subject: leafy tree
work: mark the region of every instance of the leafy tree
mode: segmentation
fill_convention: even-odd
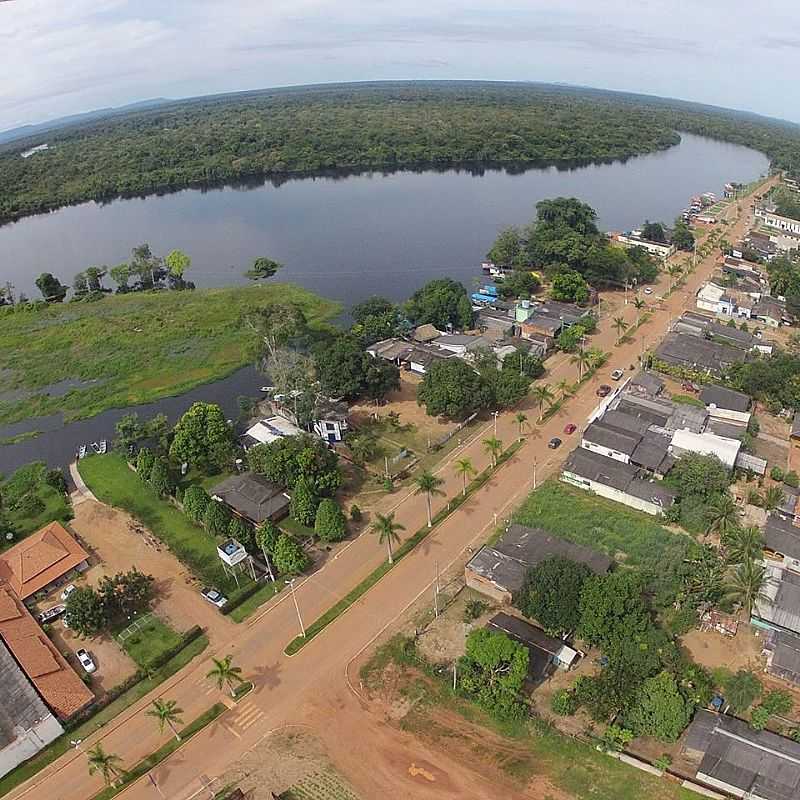
[[[452,418],[463,418],[484,405],[486,399],[482,389],[480,376],[462,359],[452,358],[434,362],[426,372],[417,390],[417,400],[420,405],[424,405],[429,416],[446,416]]]
[[[255,533],[255,539],[258,546],[266,557],[274,553],[281,532],[275,523],[270,520],[266,520],[257,527]]]
[[[659,243],[667,243],[667,236],[663,225],[658,222],[645,221],[644,225],[642,227],[642,238]]]
[[[118,285],[117,293],[125,293],[130,291],[129,281],[131,276],[131,271],[129,266],[127,263],[123,263],[111,268],[109,272],[110,276]]]
[[[97,293],[105,291],[103,286],[102,281],[108,271],[108,267],[102,267],[92,266],[87,268],[85,272],[88,290],[93,293]]]
[[[530,388],[531,380],[528,376],[511,369],[497,370],[493,364],[492,369],[481,376],[483,385],[482,394],[486,397],[486,402],[499,409],[511,408],[521,401],[527,394]]]
[[[486,439],[482,442],[484,450],[490,457],[493,467],[497,467],[497,461],[499,456],[502,452],[503,444],[501,440],[493,436]]]
[[[120,572],[111,577],[103,575],[98,584],[97,594],[103,606],[105,616],[107,620],[119,620],[130,619],[136,614],[148,609],[154,595],[154,578],[150,575],[146,575],[134,567],[126,572]]]
[[[304,434],[299,436],[283,437],[273,442],[255,446],[247,452],[248,462],[251,470],[264,476],[276,484],[291,490],[301,477],[305,478],[318,496],[332,496],[341,485],[342,476],[338,466],[338,456],[323,443],[319,438]]]
[[[558,197],[558,198],[542,200],[536,204],[537,221],[550,225],[563,225],[583,235],[595,235],[599,233],[596,225],[597,213],[588,205],[575,198]]]
[[[706,530],[706,536],[716,533],[721,539],[725,539],[738,525],[739,514],[735,501],[726,490],[712,499],[708,507],[708,524]]]
[[[500,230],[491,248],[487,254],[488,259],[496,265],[506,267],[514,267],[522,265],[525,261],[523,240],[519,228],[512,226]]]
[[[181,250],[175,249],[168,254],[165,259],[166,266],[171,276],[179,280],[182,280],[186,270],[191,266],[191,258]]]
[[[544,405],[553,403],[554,396],[552,390],[548,384],[540,384],[533,387],[531,394],[534,400],[538,404],[539,410],[539,421],[541,422],[544,416]]]
[[[504,299],[521,298],[528,298],[535,294],[540,287],[540,280],[528,270],[518,269],[504,277],[498,288],[500,294]]]
[[[580,303],[586,303],[589,299],[589,286],[579,272],[572,270],[562,270],[553,277],[550,293],[552,298],[558,301]]]
[[[580,620],[578,627],[578,635],[589,643],[604,647],[627,638],[632,639],[632,635],[645,630],[650,625],[647,609],[642,598],[642,579],[638,574],[631,572],[614,572],[604,576],[593,576],[587,579],[582,588],[579,606]]]
[[[379,544],[386,544],[387,548],[389,565],[393,563],[393,558],[392,545],[400,542],[399,531],[406,530],[403,525],[395,521],[395,514],[393,512],[386,515],[377,513],[371,527],[371,531],[377,535]]]
[[[44,272],[38,277],[35,282],[45,301],[49,303],[62,303],[69,289],[50,273]]]
[[[235,687],[243,683],[244,679],[241,677],[242,671],[241,667],[233,664],[232,655],[228,655],[223,658],[219,659],[212,657],[213,667],[208,673],[206,677],[212,681],[220,691],[226,685],[230,692],[232,697],[235,697]]]
[[[230,462],[233,456],[233,433],[225,418],[221,408],[217,405],[200,402],[195,402],[181,418],[175,427],[173,440],[170,449],[170,455],[176,462],[185,462],[206,469],[220,469]]]
[[[726,491],[731,481],[731,476],[728,470],[716,456],[691,453],[681,457],[670,471],[667,480],[668,484],[677,491],[680,497],[698,497],[706,501],[715,498]]]
[[[518,349],[516,353],[506,355],[503,360],[502,365],[502,371],[512,371],[523,375],[529,378],[534,379],[541,377],[545,372],[545,368],[541,359]]]
[[[695,238],[689,226],[684,220],[679,218],[674,225],[672,235],[672,242],[679,250],[688,251],[692,251],[695,245]]]
[[[544,560],[527,571],[523,585],[515,599],[515,605],[527,616],[537,620],[544,629],[552,635],[560,637],[576,630],[580,621],[580,605],[581,591],[591,572],[587,566],[560,556],[554,556]]]
[[[635,703],[625,717],[626,723],[637,736],[647,735],[669,742],[676,741],[691,719],[693,708],[680,692],[674,676],[664,671],[645,680],[637,693]]]
[[[441,330],[446,330],[449,324],[459,330],[470,328],[473,320],[473,313],[466,289],[459,283],[449,278],[433,279],[412,295],[405,305],[405,313],[414,325],[431,324]]]
[[[212,502],[210,496],[202,486],[196,485],[191,485],[185,490],[183,498],[183,510],[192,521],[199,524],[203,521],[207,506]]]
[[[797,488],[800,483],[800,479],[795,471],[791,470],[784,474],[784,483],[791,488]]]
[[[159,458],[155,460],[148,477],[148,482],[155,492],[160,496],[167,496],[171,494],[174,489],[174,484],[170,475],[168,462],[163,458]]]
[[[150,477],[151,472],[155,463],[155,457],[151,450],[147,448],[141,448],[137,455],[137,461],[136,463],[137,473],[140,479],[145,482],[148,482]]]
[[[760,559],[764,545],[763,535],[757,527],[748,526],[743,528],[733,528],[724,538],[723,542],[728,563],[733,564],[739,564]]]
[[[314,526],[315,534],[321,541],[334,542],[342,540],[347,533],[345,516],[340,506],[333,499],[323,499],[318,506]]]
[[[475,699],[477,703],[500,718],[521,718],[525,712],[525,705],[520,699],[520,692],[527,674],[529,657],[527,649],[501,632],[478,629],[469,634],[466,643],[466,653],[458,662],[458,684],[460,689]]]
[[[102,599],[92,587],[83,587],[79,586],[67,597],[65,616],[68,626],[83,638],[94,636],[106,627],[108,621],[105,608]]]
[[[373,295],[366,300],[354,305],[350,310],[350,314],[356,323],[362,323],[370,317],[396,312],[396,306],[389,300],[383,297]]]
[[[317,375],[322,391],[331,396],[350,398],[363,397],[370,399],[382,398],[391,391],[399,388],[399,371],[397,367],[384,359],[376,358],[366,353],[358,339],[350,334],[342,334],[314,348],[314,363]]]
[[[206,531],[213,536],[220,537],[226,537],[232,516],[227,506],[220,502],[212,499],[208,504],[204,513],[203,522]]]
[[[125,774],[125,770],[121,766],[122,760],[118,755],[105,752],[100,741],[93,748],[87,751],[88,767],[89,775],[92,776],[96,773],[100,773],[106,786],[110,786],[115,783]]]
[[[175,737],[176,741],[180,742],[181,738],[175,726],[182,723],[181,714],[183,713],[182,709],[178,707],[176,700],[163,700],[159,698],[152,701],[153,708],[147,711],[145,715],[155,718],[158,723],[160,733],[163,734],[165,725],[169,727]]]
[[[251,552],[256,548],[255,530],[252,524],[240,517],[233,515],[229,524],[227,533],[229,537],[234,539],[244,546],[245,549]]]
[[[296,575],[302,573],[310,563],[310,558],[294,537],[286,533],[281,533],[275,545],[273,556],[274,564],[281,575]]]
[[[74,277],[72,287],[74,299],[81,299],[86,296],[89,292],[88,284],[86,276],[84,272],[79,272]]]
[[[266,279],[274,276],[283,265],[277,261],[264,257],[257,257],[253,262],[251,269],[246,272],[246,276],[252,280],[257,280]]]
[[[744,713],[762,693],[762,685],[753,672],[745,670],[739,670],[724,682],[725,699],[738,715]]]
[[[309,482],[305,477],[301,477],[296,482],[292,493],[290,510],[293,518],[301,524],[307,527],[313,526],[315,521],[319,501],[313,492],[312,487]]]
[[[444,496],[445,492],[440,488],[444,483],[443,479],[439,478],[429,471],[423,471],[415,480],[415,494],[424,494],[426,498],[428,527],[432,527],[432,500],[433,496]]]
[[[462,494],[466,496],[467,484],[469,479],[478,473],[470,459],[466,458],[462,458],[455,462],[454,467],[456,474],[462,477],[463,484],[462,489]]]
[[[551,708],[553,712],[560,716],[570,716],[574,715],[578,708],[578,702],[574,691],[567,689],[560,689],[551,697]]]

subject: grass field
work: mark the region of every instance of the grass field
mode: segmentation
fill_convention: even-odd
[[[117,639],[123,650],[142,668],[146,667],[162,654],[178,646],[181,640],[181,636],[158,616],[150,615],[146,622],[133,632],[126,635],[120,640],[118,631]]]
[[[339,312],[339,305],[291,284],[271,284],[238,288],[114,295],[93,303],[61,303],[36,312],[22,312],[0,316],[0,372],[5,390],[27,389],[32,395],[14,402],[0,403],[0,425],[61,410],[67,419],[90,417],[108,408],[154,401],[161,397],[179,394],[196,386],[223,377],[252,360],[258,336],[243,323],[247,315],[261,307],[276,303],[296,303],[302,308],[311,326],[318,328]],[[67,379],[98,382],[90,387],[73,390],[60,397],[47,397],[44,388]]]
[[[342,777],[337,774],[333,769],[319,770],[303,778],[285,792],[280,795],[280,800],[358,800],[358,796],[351,790]]]

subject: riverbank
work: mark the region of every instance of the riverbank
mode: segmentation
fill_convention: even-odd
[[[94,303],[71,303],[52,305],[42,310],[0,315],[0,374],[3,378],[3,391],[0,395],[0,426],[60,412],[66,421],[91,417],[112,408],[123,408],[181,394],[196,387],[225,377],[253,361],[258,349],[258,336],[246,323],[246,318],[261,308],[277,304],[295,304],[302,309],[312,329],[321,329],[341,310],[338,304],[297,286],[279,283],[236,288],[112,295]],[[77,381],[79,386],[63,394],[50,390],[64,381]]]

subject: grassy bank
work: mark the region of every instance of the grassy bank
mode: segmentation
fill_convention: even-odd
[[[0,368],[4,389],[30,391],[30,396],[15,402],[0,403],[0,424],[60,411],[69,419],[89,417],[110,408],[154,401],[224,377],[252,360],[257,344],[257,335],[243,323],[247,315],[266,305],[293,302],[302,308],[312,327],[320,327],[338,312],[339,306],[297,286],[277,283],[269,285],[176,292],[137,293],[104,297],[100,302],[56,304],[39,311],[0,315]],[[43,392],[46,386],[68,379],[97,382],[59,397],[49,397]]]

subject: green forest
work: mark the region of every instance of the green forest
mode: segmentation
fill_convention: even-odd
[[[390,170],[403,167],[498,166],[516,169],[544,162],[568,165],[627,158],[678,144],[677,129],[754,147],[765,152],[777,166],[800,172],[800,127],[762,118],[690,104],[622,94],[528,84],[460,83],[436,82],[346,85],[263,91],[186,100],[143,111],[113,116],[87,125],[66,127],[0,147],[0,222],[87,200],[105,200],[122,195],[142,195],[191,186],[271,178],[277,182],[292,176],[339,170]],[[21,151],[44,141],[51,149],[23,160]]]

